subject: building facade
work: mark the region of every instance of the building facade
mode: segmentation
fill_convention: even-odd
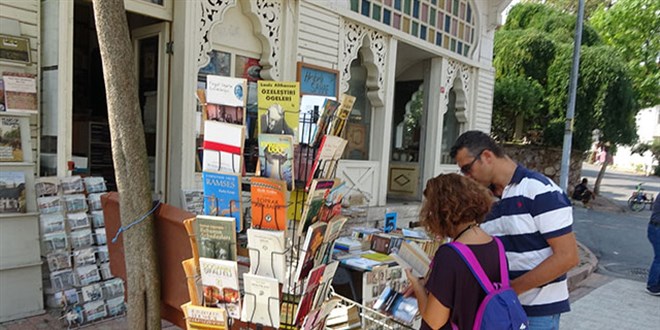
[[[127,15],[134,45],[142,113],[154,192],[168,203],[180,206],[182,191],[201,188],[201,169],[196,164],[201,118],[195,91],[204,84],[207,74],[247,77],[251,84],[258,80],[297,81],[299,64],[325,70],[335,74],[339,94],[347,93],[358,97],[346,131],[350,149],[339,164],[337,175],[349,183],[373,205],[383,206],[390,201],[420,201],[424,182],[439,173],[457,170],[447,153],[459,133],[469,129],[490,131],[494,75],[492,60],[493,36],[503,11],[510,1],[430,0],[352,0],[348,1],[276,0],[206,0],[184,1],[160,0],[125,0]],[[43,107],[40,134],[41,174],[66,175],[71,161],[84,173],[104,176],[111,182],[113,176],[101,66],[90,1],[41,1],[43,46],[41,57]]]

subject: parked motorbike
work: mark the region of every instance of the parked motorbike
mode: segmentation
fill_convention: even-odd
[[[628,200],[628,206],[630,210],[636,212],[640,212],[645,209],[646,205],[649,205],[649,210],[653,204],[654,198],[653,194],[645,192],[643,186],[642,188],[643,183],[639,183],[636,188],[636,190],[632,192],[631,196]]]

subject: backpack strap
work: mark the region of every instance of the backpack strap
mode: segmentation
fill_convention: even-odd
[[[460,242],[455,241],[448,244],[451,248],[453,248],[464,261],[484,290],[489,293],[495,290],[493,283],[488,277],[474,254],[466,245]],[[500,265],[501,287],[509,287],[509,279],[506,258],[503,245],[497,237],[493,237],[498,247],[498,252]]]

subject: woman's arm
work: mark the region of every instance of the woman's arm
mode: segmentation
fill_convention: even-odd
[[[430,293],[427,293],[420,281],[413,275],[409,269],[407,269],[406,274],[410,282],[416,298],[418,302],[418,307],[423,320],[433,329],[438,329],[446,324],[449,318],[450,313],[450,309],[446,307],[438,301],[438,299]]]

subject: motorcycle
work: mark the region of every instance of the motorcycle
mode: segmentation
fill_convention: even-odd
[[[643,183],[639,183],[636,188],[636,190],[632,192],[631,196],[628,200],[628,206],[630,210],[636,212],[640,212],[645,209],[645,205],[649,205],[649,210],[653,204],[654,198],[653,194],[645,192],[643,186],[642,188]]]

